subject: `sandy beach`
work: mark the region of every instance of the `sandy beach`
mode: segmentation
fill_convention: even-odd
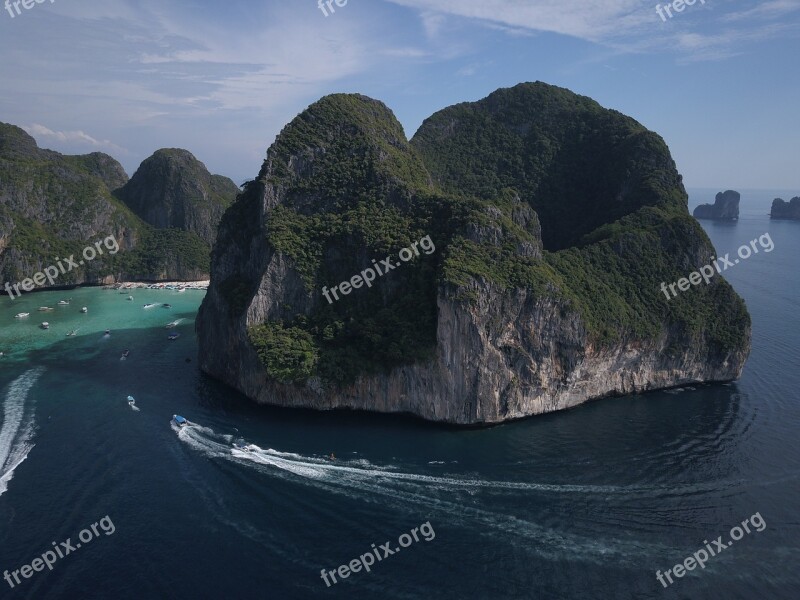
[[[207,290],[210,283],[209,279],[204,281],[184,282],[177,281],[169,282],[150,283],[136,282],[122,282],[108,286],[104,286],[103,289],[118,290],[148,289],[187,290]]]

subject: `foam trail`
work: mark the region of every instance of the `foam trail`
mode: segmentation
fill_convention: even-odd
[[[639,486],[552,484],[529,482],[500,481],[470,478],[440,476],[401,472],[391,466],[377,466],[365,461],[338,461],[334,463],[326,459],[304,456],[251,446],[253,451],[247,452],[231,448],[232,436],[219,436],[212,429],[192,423],[182,428],[175,427],[181,440],[210,457],[230,459],[255,465],[270,467],[297,476],[311,480],[340,483],[344,481],[352,485],[358,485],[366,481],[413,488],[421,484],[444,491],[460,490],[473,491],[480,489],[493,493],[516,491],[535,492],[553,494],[617,494],[627,496],[638,494],[650,497],[654,494],[673,494],[700,493],[705,490],[702,484],[692,484],[680,487],[672,486]]]
[[[14,471],[27,457],[34,444],[29,443],[33,436],[34,426],[34,419],[32,411],[26,416],[25,405],[29,392],[44,371],[43,367],[28,371],[11,383],[8,389],[4,404],[3,423],[0,429],[0,496],[8,489],[8,482],[12,479]]]

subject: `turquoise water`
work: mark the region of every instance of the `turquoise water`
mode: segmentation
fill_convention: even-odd
[[[346,412],[326,413],[259,407],[197,372],[194,320],[203,292],[134,291],[132,303],[116,292],[93,289],[34,294],[15,301],[0,300],[0,409],[0,570],[15,570],[107,515],[116,527],[13,588],[0,579],[0,598],[491,598],[796,598],[800,592],[800,530],[795,513],[800,492],[799,303],[800,223],[770,222],[766,215],[773,192],[745,194],[741,221],[733,225],[704,224],[719,253],[730,252],[769,231],[776,249],[745,260],[725,274],[748,303],[754,322],[753,352],[740,382],[603,400],[567,411],[487,429],[460,430],[402,418]],[[665,590],[655,577],[756,513],[767,523]],[[429,522],[436,537],[419,541],[328,587],[319,570],[334,570],[373,549]],[[164,324],[183,317],[178,341],[168,341]],[[35,310],[67,296],[73,302],[48,314]],[[193,423],[180,431],[169,424],[176,412]],[[232,451],[232,442],[254,444],[253,452]],[[148,302],[172,303],[173,309],[141,307]],[[21,311],[32,312],[27,323],[12,318]],[[692,196],[693,205],[710,200],[705,193]],[[52,323],[49,332],[36,328],[43,319]],[[127,404],[127,395],[135,396],[137,411]]]

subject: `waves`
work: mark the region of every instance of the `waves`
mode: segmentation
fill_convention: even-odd
[[[0,429],[0,496],[5,492],[16,468],[26,459],[33,446],[31,442],[35,427],[33,408],[26,406],[29,393],[44,371],[44,368],[36,368],[28,371],[11,383],[8,388],[3,407],[3,420]]]

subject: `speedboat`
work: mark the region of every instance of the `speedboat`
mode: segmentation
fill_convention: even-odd
[[[20,313],[14,316],[18,319],[26,318],[30,316],[30,313]]]
[[[188,421],[183,417],[178,415],[173,415],[173,419],[172,420],[174,424],[175,424],[179,427],[183,427],[187,425],[188,425]]]
[[[86,307],[82,307],[80,311],[82,313],[88,313],[88,308]]]
[[[130,351],[129,349],[125,349],[122,354],[121,356],[121,360],[126,360],[130,353]]]
[[[50,307],[41,307],[37,310],[40,312],[51,312],[56,310]]]
[[[163,307],[168,309],[172,308],[172,305],[167,303],[166,303],[162,305]]]
[[[148,303],[150,304],[146,304],[142,307],[145,309],[148,309],[157,306],[157,304],[155,303]]]
[[[186,291],[186,288],[184,287],[180,287],[182,288],[178,288],[177,292],[181,293]]]
[[[173,341],[179,338],[181,334],[176,332],[169,335],[168,338],[169,340]]]
[[[107,330],[106,328],[104,336],[105,335],[106,336],[110,336],[111,334],[111,332],[108,328]]]
[[[256,446],[251,444],[247,444],[235,442],[233,444],[233,449],[249,453],[254,453],[259,448]]]
[[[49,329],[50,326],[48,322],[44,322],[40,324],[41,329],[45,330]]]
[[[135,405],[135,398],[129,395],[127,398],[127,400],[130,406],[131,406]]]
[[[70,304],[70,300],[62,300],[58,302],[58,305],[65,306]]]
[[[165,328],[170,329],[178,326],[180,322],[180,320],[176,320],[167,324]]]

